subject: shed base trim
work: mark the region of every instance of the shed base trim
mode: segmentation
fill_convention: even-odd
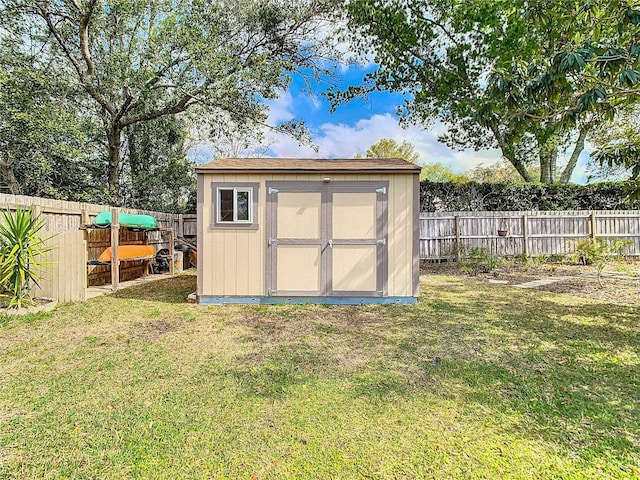
[[[265,305],[288,304],[323,304],[346,305],[381,304],[383,305],[392,304],[417,304],[417,297],[411,297],[400,296],[390,297],[356,297],[334,296],[284,296],[280,297],[276,296],[214,296],[204,295],[198,297],[197,303],[205,305],[218,304],[256,304]]]

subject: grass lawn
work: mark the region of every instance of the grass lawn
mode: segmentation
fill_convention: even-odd
[[[424,277],[418,306],[284,306],[270,307],[242,306],[200,307],[184,303],[187,294],[195,289],[195,276],[185,275],[20,319],[0,317],[0,478],[224,478],[235,479],[312,478],[322,479],[523,478],[640,478],[640,312],[630,307],[612,306],[570,296],[521,290],[454,277]]]

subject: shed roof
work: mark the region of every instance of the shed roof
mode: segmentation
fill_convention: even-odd
[[[355,171],[359,172],[384,171],[390,173],[419,173],[421,167],[405,160],[397,158],[333,159],[309,159],[287,158],[227,158],[218,160],[196,167],[196,171],[201,172],[249,171],[259,172],[268,171],[308,171],[341,172]]]

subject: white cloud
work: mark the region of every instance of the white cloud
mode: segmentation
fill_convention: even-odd
[[[388,114],[376,114],[358,120],[351,124],[326,122],[310,133],[318,150],[308,145],[300,145],[298,141],[287,135],[268,133],[269,143],[268,155],[283,158],[351,158],[356,154],[364,154],[369,147],[383,138],[392,138],[400,142],[406,140],[412,143],[420,155],[420,163],[440,163],[451,168],[455,172],[460,173],[482,164],[488,166],[501,160],[501,152],[497,149],[484,150],[477,152],[472,150],[456,151],[439,142],[436,138],[446,131],[446,126],[437,121],[429,131],[413,126],[402,128],[396,116]],[[289,121],[295,118],[294,109],[299,111],[303,103],[303,110],[314,112],[323,107],[322,103],[318,98],[311,95],[299,95],[295,97],[288,91],[282,93],[278,99],[269,102],[269,113],[268,122],[273,125],[282,122]],[[587,145],[572,176],[572,181],[583,184],[586,179],[587,162],[591,146]],[[191,156],[199,162],[210,159],[211,153],[211,145],[200,142],[191,149]]]
[[[482,163],[490,164],[500,160],[500,153],[496,150],[477,152],[469,150],[461,152],[452,150],[439,142],[434,131],[427,131],[414,127],[402,128],[399,124],[397,118],[390,114],[377,114],[367,118],[360,119],[353,125],[325,123],[318,130],[312,133],[312,137],[318,148],[317,152],[308,146],[299,145],[297,141],[285,135],[278,135],[270,150],[273,155],[279,157],[343,158],[351,158],[355,154],[364,154],[369,147],[383,138],[392,138],[400,142],[406,140],[413,144],[420,155],[422,163],[433,163],[437,162],[450,166],[455,172],[461,172]],[[437,125],[435,129],[442,132],[442,127]]]
[[[317,131],[312,132],[312,137],[317,147],[317,151],[307,145],[299,145],[295,139],[282,134],[276,135],[275,140],[270,149],[270,154],[276,157],[321,158],[351,158],[356,154],[364,154],[369,147],[383,138],[392,138],[400,142],[406,140],[414,145],[422,163],[440,163],[451,168],[455,173],[461,173],[480,165],[489,166],[502,160],[500,149],[492,149],[477,151],[470,149],[460,151],[454,150],[439,142],[437,138],[446,131],[446,126],[437,121],[429,131],[415,127],[401,128],[396,117],[390,114],[376,114],[366,118],[359,119],[352,125],[341,123],[326,123],[321,125]],[[588,157],[592,148],[587,145],[570,180],[576,183],[585,183]],[[566,152],[567,159],[571,152]]]
[[[291,92],[287,91],[281,93],[277,99],[267,102],[269,108],[268,123],[273,125],[279,123],[292,120],[296,117],[291,111],[294,101]]]

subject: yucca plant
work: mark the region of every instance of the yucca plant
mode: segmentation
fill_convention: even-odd
[[[6,211],[2,212],[2,221],[0,225],[0,284],[9,295],[8,308],[14,307],[19,308],[25,305],[33,303],[30,293],[30,288],[32,284],[38,285],[40,278],[38,270],[44,266],[43,255],[51,249],[39,235],[45,221],[39,215],[35,215],[32,209],[18,209],[14,212]]]

